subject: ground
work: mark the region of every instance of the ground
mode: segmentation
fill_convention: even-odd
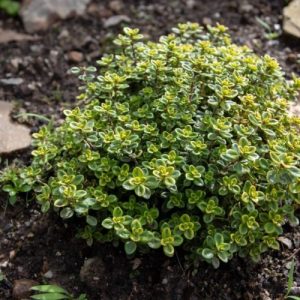
[[[86,246],[85,242],[75,238],[76,225],[64,223],[54,214],[42,215],[35,204],[28,199],[20,202],[14,207],[6,207],[6,198],[4,194],[0,198],[0,266],[5,279],[0,282],[0,299],[12,299],[12,288],[16,279],[33,279],[40,283],[47,282],[60,284],[75,294],[86,293],[89,300],[98,299],[274,299],[284,299],[287,283],[287,274],[293,259],[299,260],[294,277],[295,286],[300,286],[300,272],[299,267],[300,229],[285,227],[285,239],[281,246],[281,251],[266,254],[260,263],[256,264],[244,259],[237,258],[215,270],[204,263],[195,268],[186,266],[184,262],[184,253],[179,253],[172,259],[165,258],[158,250],[151,255],[139,254],[133,258],[127,258],[122,249],[106,245],[96,244],[92,247]],[[300,45],[298,41],[280,34],[282,10],[287,1],[271,0],[250,0],[246,1],[234,0],[167,0],[145,1],[129,0],[119,1],[119,7],[113,6],[107,1],[94,1],[101,6],[99,10],[95,5],[90,7],[89,12],[82,17],[73,18],[57,23],[47,31],[38,35],[37,41],[23,41],[0,44],[0,79],[9,76],[23,79],[23,83],[15,86],[0,85],[0,99],[16,102],[16,114],[23,112],[36,113],[62,122],[62,109],[75,106],[78,93],[78,80],[66,72],[74,65],[93,65],[100,56],[111,49],[111,39],[120,31],[123,24],[107,28],[103,26],[104,20],[113,15],[125,15],[130,18],[129,26],[140,28],[142,33],[154,40],[161,35],[169,32],[173,26],[180,22],[191,21],[208,24],[222,23],[229,27],[234,41],[239,44],[246,44],[260,54],[268,53],[278,59],[288,78],[294,72],[300,75],[300,64],[299,59]],[[0,27],[25,32],[19,18],[9,18],[0,12]],[[3,156],[2,163],[18,158],[27,163],[31,149]],[[80,271],[86,258],[95,258],[95,268],[80,279]],[[33,132],[42,124],[41,120],[23,116],[17,120],[29,124]],[[80,59],[72,57],[72,51],[78,51],[83,55]],[[273,32],[275,38],[271,39]]]

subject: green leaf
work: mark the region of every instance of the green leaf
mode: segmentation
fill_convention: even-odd
[[[63,208],[60,212],[60,214],[61,218],[66,219],[71,218],[74,214],[73,208],[72,210],[70,207],[67,207]]]
[[[66,199],[58,199],[54,201],[54,206],[59,207],[63,207],[67,205],[68,205],[68,200]]]
[[[86,217],[86,221],[89,225],[94,227],[95,226],[96,226],[98,222],[96,218],[92,216],[88,215]]]
[[[172,245],[168,244],[169,245],[163,246],[163,248],[164,254],[169,257],[173,257],[174,253],[174,247]]]
[[[124,246],[126,254],[129,255],[133,254],[136,250],[137,246],[135,242],[131,241],[127,241]]]
[[[128,190],[132,190],[136,187],[131,183],[130,184],[130,180],[126,180],[122,185],[124,189]]]
[[[107,218],[103,220],[101,224],[104,228],[108,229],[112,229],[114,224],[113,221],[109,218]]]
[[[264,230],[266,231],[266,233],[270,234],[275,232],[277,227],[272,223],[268,222],[270,223],[266,223],[264,226]]]
[[[55,293],[46,293],[42,294],[39,294],[31,296],[31,299],[40,300],[57,300],[68,299],[66,300],[70,299],[69,296],[63,294]]]
[[[228,253],[224,251],[220,252],[218,252],[217,255],[219,258],[221,260],[226,263],[228,262],[228,257],[229,259],[228,254]]]
[[[119,207],[115,207],[113,211],[113,217],[121,217],[123,214],[123,212],[121,208]]]
[[[214,240],[216,244],[217,245],[221,245],[224,241],[223,235],[219,233],[216,233],[214,236]]]
[[[68,292],[64,289],[61,287],[57,285],[39,285],[31,287],[31,290],[40,292],[49,293],[57,293],[68,294]]]
[[[209,260],[213,258],[214,256],[213,252],[211,252],[213,251],[207,248],[204,248],[201,253],[204,258]]]
[[[295,177],[299,178],[300,176],[300,169],[296,167],[292,166],[293,167],[288,168],[288,171]]]

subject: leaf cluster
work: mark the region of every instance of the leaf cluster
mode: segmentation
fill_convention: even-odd
[[[126,254],[133,254],[137,249],[162,248],[166,256],[173,256],[176,247],[182,246],[194,260],[203,259],[217,267],[221,261],[226,262],[235,254],[249,256],[256,262],[267,249],[279,249],[277,237],[281,235],[285,224],[298,225],[294,207],[300,204],[299,118],[288,116],[288,102],[294,99],[300,86],[300,79],[286,80],[276,60],[267,55],[259,57],[248,48],[233,44],[224,26],[209,27],[205,30],[195,23],[178,24],[171,34],[161,37],[158,42],[145,42],[137,29],[125,28],[115,41],[119,51],[113,54],[105,55],[97,63],[98,67],[73,68],[71,72],[78,74],[83,83],[79,99],[85,106],[64,112],[66,117],[63,124],[55,129],[44,127],[34,134],[34,149],[31,165],[23,168],[7,169],[2,175],[3,188],[14,200],[17,193],[33,191],[43,213],[53,208],[64,218],[85,217],[86,225],[79,233],[90,245],[95,239],[103,242],[124,243]]]

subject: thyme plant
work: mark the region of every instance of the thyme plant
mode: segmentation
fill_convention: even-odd
[[[79,217],[85,218],[86,224],[79,233],[90,245],[94,240],[124,243],[126,254],[133,254],[137,248],[161,248],[166,256],[173,256],[176,247],[182,247],[195,259],[202,259],[217,267],[221,261],[226,262],[236,254],[258,261],[262,253],[269,249],[279,249],[277,237],[283,234],[283,224],[299,225],[293,211],[300,202],[299,118],[289,116],[287,110],[289,101],[294,99],[300,86],[300,79],[286,80],[276,60],[267,55],[259,57],[245,46],[238,46],[232,43],[225,27],[221,25],[204,29],[196,23],[178,24],[171,34],[161,37],[158,42],[145,42],[138,29],[125,28],[115,41],[118,51],[114,54],[104,55],[95,67],[72,68],[72,72],[78,74],[83,83],[79,100],[83,105],[72,110],[65,110],[65,122],[57,128],[42,127],[39,132],[33,134],[34,140],[31,165],[21,168],[9,168],[2,173],[3,190],[8,192],[14,201],[17,193],[32,191],[43,212],[54,209],[65,219]]]

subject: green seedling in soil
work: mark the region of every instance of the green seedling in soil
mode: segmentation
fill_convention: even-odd
[[[278,239],[287,223],[293,226],[300,224],[294,210],[300,202],[300,153],[299,118],[288,115],[289,102],[296,98],[300,87],[300,79],[294,76],[287,80],[277,61],[268,55],[258,57],[249,47],[233,45],[225,25],[203,28],[197,23],[185,23],[173,29],[173,33],[161,37],[158,42],[145,42],[138,29],[125,28],[114,42],[118,46],[116,53],[105,55],[97,62],[97,67],[73,67],[70,72],[78,75],[82,83],[78,100],[81,105],[64,111],[65,119],[60,126],[43,126],[34,136],[31,162],[25,167],[3,169],[0,178],[2,189],[14,200],[28,192],[45,213],[51,209],[63,219],[83,225],[78,235],[87,240],[89,246],[93,240],[123,245],[126,253],[132,255],[139,250],[160,249],[167,257],[176,255],[177,248],[181,248],[193,262],[205,261],[216,267],[237,255],[259,261],[261,254],[269,250],[279,250]]]
[[[20,7],[20,3],[16,1],[10,0],[0,0],[0,10],[4,11],[7,14],[11,16],[17,16],[19,12]]]
[[[300,300],[300,297],[296,296],[290,295],[292,287],[293,287],[294,280],[295,264],[295,260],[293,259],[291,263],[290,268],[288,274],[288,280],[287,291],[285,297],[285,299],[298,300]]]
[[[87,300],[87,298],[85,294],[81,294],[79,297],[75,297],[63,288],[59,286],[55,285],[39,285],[31,288],[31,290],[35,292],[37,294],[32,295],[30,299],[41,300]]]
[[[274,31],[269,24],[260,18],[258,17],[256,17],[256,22],[257,20],[258,24],[262,26],[265,31],[264,36],[269,40],[274,40],[278,38],[281,34],[281,32],[279,31]]]
[[[5,277],[4,273],[0,270],[0,282],[2,282],[5,278]]]
[[[40,120],[44,122],[48,123],[52,122],[50,121],[52,120],[40,114],[31,113],[25,112],[23,112],[18,114],[17,113],[16,118],[23,120],[21,121],[28,121],[30,117],[31,118],[34,118],[38,120]]]

